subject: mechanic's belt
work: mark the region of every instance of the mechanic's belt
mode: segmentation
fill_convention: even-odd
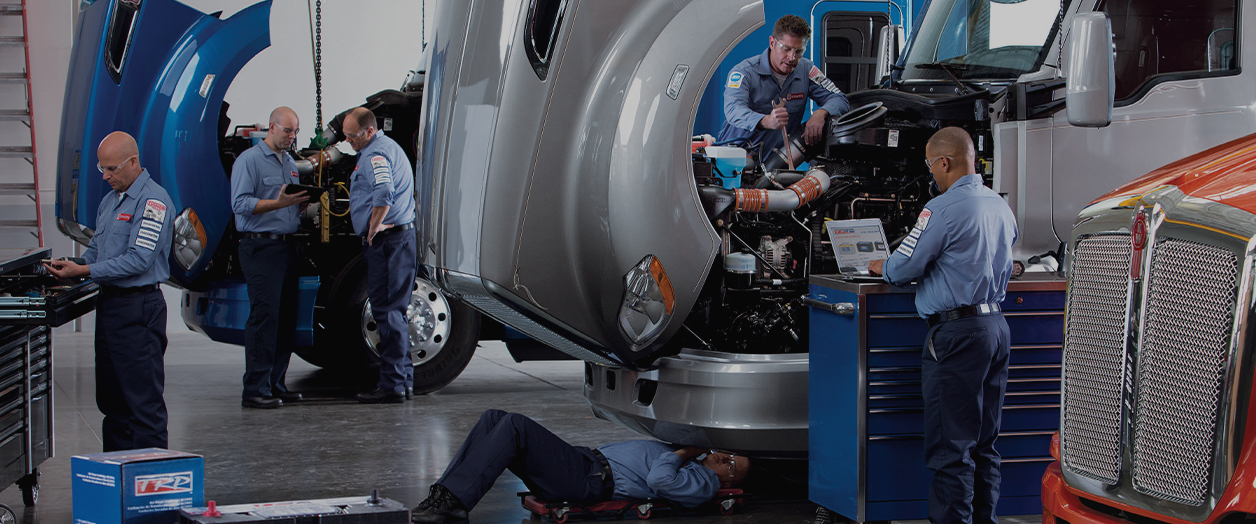
[[[278,234],[266,232],[244,232],[243,234],[245,238],[254,239],[268,239],[285,241],[290,239],[293,236],[289,234]]]
[[[151,285],[131,287],[121,287],[106,285],[100,285],[100,295],[107,297],[141,294],[159,290],[158,284]]]
[[[393,234],[412,229],[414,227],[413,224],[403,224],[405,225],[394,226],[380,231],[376,233],[375,238],[379,238],[388,236]],[[366,235],[363,235],[364,240]]]
[[[996,303],[984,303],[971,306],[966,306],[930,315],[926,318],[927,322],[930,327],[949,321],[976,316],[992,314],[1001,312],[1001,307]]]
[[[602,470],[601,474],[603,482],[602,500],[611,500],[615,490],[613,475],[609,462],[603,454],[598,449],[592,449],[593,453],[600,463]]]

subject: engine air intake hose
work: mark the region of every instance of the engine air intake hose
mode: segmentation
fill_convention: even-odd
[[[735,210],[747,212],[772,212],[791,211],[797,209],[818,198],[830,187],[829,175],[818,169],[812,169],[805,177],[783,190],[751,189],[737,189],[733,190],[735,197]]]

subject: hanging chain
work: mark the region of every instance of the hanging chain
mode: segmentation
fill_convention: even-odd
[[[321,77],[321,8],[322,0],[316,0],[315,29],[314,71],[316,87],[316,127],[321,130],[323,127],[322,102]]]

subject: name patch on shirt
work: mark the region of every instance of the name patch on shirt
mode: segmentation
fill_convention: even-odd
[[[296,171],[292,171],[291,170],[290,175],[293,179],[298,179],[298,172]]]
[[[372,157],[371,162],[375,179],[375,185],[386,184],[391,183],[391,174],[387,159],[382,156]]]
[[[164,222],[164,217],[167,210],[166,205],[157,199],[150,199],[146,201],[143,216],[145,218],[154,220],[158,222]]]
[[[787,101],[801,100],[805,98],[805,93],[791,93],[786,96]]]
[[[117,217],[117,220],[122,221],[128,221],[131,219],[132,215],[124,213],[119,213]]]
[[[744,75],[738,71],[734,71],[730,73],[726,87],[729,88],[740,88]]]

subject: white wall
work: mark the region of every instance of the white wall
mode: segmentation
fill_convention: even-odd
[[[436,0],[324,0],[322,23],[323,116],[325,121],[343,110],[362,104],[367,96],[384,89],[396,89],[421,59],[421,25],[424,4],[430,21]],[[243,68],[226,94],[232,124],[265,123],[272,108],[283,105],[292,107],[301,119],[299,145],[307,143],[315,127],[315,96],[310,19],[306,0],[273,0],[271,16],[271,44]],[[64,93],[75,23],[80,0],[27,0],[34,110],[43,204],[45,240],[55,256],[73,255],[73,244],[56,229],[53,213],[57,151]],[[221,10],[223,19],[256,2],[252,0],[185,0],[185,4],[208,13]],[[0,219],[33,213],[33,209],[18,197],[0,197]],[[21,71],[22,59],[19,46],[0,50],[0,71]],[[30,172],[0,161],[0,183],[29,182]],[[6,123],[0,131],[1,145],[27,145],[27,133]],[[0,109],[21,106],[25,95],[0,83]],[[178,310],[177,293],[167,292],[170,330],[184,329]],[[0,17],[0,35],[20,35],[20,17]],[[36,244],[26,236],[0,233],[0,247]]]

